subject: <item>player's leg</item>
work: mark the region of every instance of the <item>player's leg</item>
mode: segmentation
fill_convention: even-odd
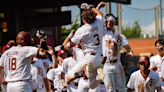
[[[87,85],[88,85],[87,80],[88,79],[84,79],[82,76],[79,81],[78,88],[78,92],[88,92],[89,89]]]
[[[105,77],[103,81],[104,81],[104,84],[106,88],[107,92],[116,92],[115,87],[114,74],[114,66],[111,64],[107,62],[106,62],[104,66],[103,70],[105,74]]]
[[[80,62],[76,64],[67,75],[67,77],[66,78],[68,83],[76,79],[77,78],[81,77],[82,75],[83,77],[83,73],[81,74],[79,73],[83,71],[82,70],[86,67],[87,63],[85,62]]]
[[[121,63],[120,61],[118,65],[120,72],[121,73],[115,74],[115,79],[116,85],[118,92],[126,92],[126,81],[125,74]]]

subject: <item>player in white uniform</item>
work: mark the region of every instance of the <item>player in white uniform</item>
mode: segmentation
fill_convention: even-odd
[[[2,84],[3,82],[2,86],[3,92],[7,92],[7,82],[5,81],[5,77],[6,75],[4,71],[4,69],[2,69]],[[5,51],[13,46],[15,46],[15,41],[14,40],[10,40],[2,49],[2,53],[6,52]]]
[[[1,70],[4,68],[6,76],[6,81],[8,82],[7,87],[7,91],[9,92],[13,92],[13,89],[16,92],[32,92],[30,85],[28,81],[28,80],[30,77],[30,76],[31,58],[38,55],[44,56],[46,51],[39,49],[35,47],[30,47],[31,43],[31,37],[29,33],[24,31],[22,31],[18,33],[16,39],[17,46],[14,46],[4,52],[0,59],[0,80],[3,80],[1,74],[2,76]],[[0,85],[2,85],[2,82],[0,81]],[[41,44],[45,44],[44,42]]]
[[[31,65],[31,76],[29,81],[31,88],[33,92],[49,92],[49,88],[48,81],[46,76],[46,72],[42,63],[38,62],[38,60],[33,60],[32,64]],[[46,89],[47,87],[47,91]]]
[[[58,67],[56,68],[50,69],[47,74],[47,78],[49,79],[49,83],[53,83],[55,92],[61,92],[63,88],[61,80],[61,69],[63,61],[67,56],[67,54],[65,50],[60,50],[59,52],[58,50],[57,57],[58,63]]]
[[[161,81],[157,73],[153,71],[148,69],[150,64],[149,59],[147,56],[140,56],[138,63],[139,61],[139,65],[140,69],[132,73],[129,80],[128,85],[127,83],[128,91],[126,92],[133,92],[131,91],[135,90],[135,92],[155,92],[155,89],[157,89],[157,92],[162,92],[161,87]]]
[[[163,74],[164,76],[164,71],[161,71],[164,66],[163,67],[164,63],[163,65],[164,61],[164,41],[162,40],[157,40],[155,43],[156,51],[157,49],[158,54],[151,57],[150,60],[150,68],[148,69],[156,71],[161,79],[162,81],[162,88],[164,92],[164,78]]]
[[[56,58],[52,47],[50,46],[47,47],[51,50],[47,52],[51,55],[52,61],[51,63],[51,61],[46,58],[48,57],[44,57],[39,60],[39,62],[42,62],[46,71],[46,73],[48,69],[52,68],[56,68],[57,66],[56,62]],[[46,39],[47,35],[46,35],[44,30],[38,30],[36,34],[36,36],[43,40],[44,42]],[[36,44],[36,47],[40,47],[39,43],[37,46]],[[47,49],[46,45],[44,49]]]
[[[65,77],[70,71],[77,63],[76,59],[75,61],[75,56],[74,55],[71,57],[65,58],[63,61],[61,71],[62,71],[61,74],[61,81],[63,85],[63,87],[67,87],[67,92],[78,92],[78,79],[73,82],[67,84],[65,80]],[[67,85],[67,86],[64,85],[68,84]]]
[[[133,56],[132,49],[131,49],[125,36],[117,31],[114,30],[114,26],[116,22],[115,19],[115,17],[111,14],[107,14],[105,17],[105,23],[106,29],[105,27],[103,31],[104,33],[102,44],[103,56],[107,58],[106,59],[103,70],[105,74],[104,83],[108,92],[116,92],[116,85],[117,87],[118,92],[125,92],[126,87],[126,83],[125,74],[122,65],[120,61],[120,54],[121,46],[126,49],[128,58],[132,58]]]
[[[103,31],[102,33],[103,25],[103,17],[102,19],[103,14],[98,10],[95,8],[91,8],[93,9],[84,9],[82,12],[82,18],[84,25],[77,29],[77,30],[75,33],[75,34],[71,40],[69,47],[71,47],[75,44],[79,44],[81,40],[84,48],[84,51],[83,49],[84,55],[83,60],[75,65],[67,76],[67,81],[68,83],[77,78],[78,76],[79,78],[79,72],[83,70],[86,66],[87,76],[88,80],[89,78],[88,84],[88,88],[92,88],[93,89],[98,86],[100,82],[104,77],[105,75],[102,70],[103,64],[101,63],[103,56],[101,55],[102,53],[102,39]],[[103,2],[102,7],[106,5]]]

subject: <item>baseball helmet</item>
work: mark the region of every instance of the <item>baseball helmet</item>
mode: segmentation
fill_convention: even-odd
[[[29,32],[22,31],[18,33],[16,39],[16,43],[19,44],[24,45],[22,46],[27,46],[31,45],[31,37]]]
[[[138,62],[146,62],[150,63],[149,58],[148,56],[140,56]]]

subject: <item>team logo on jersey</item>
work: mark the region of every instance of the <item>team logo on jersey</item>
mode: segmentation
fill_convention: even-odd
[[[144,92],[144,88],[145,84],[144,82],[141,81],[143,80],[139,81],[138,88],[138,92]]]
[[[155,84],[155,79],[150,79],[148,82],[150,86],[156,85]]]
[[[37,72],[40,76],[42,71],[41,69],[42,68],[37,68]]]

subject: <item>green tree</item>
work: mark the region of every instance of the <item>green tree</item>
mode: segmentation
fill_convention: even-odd
[[[64,25],[64,27],[62,27],[62,33],[66,35],[63,36],[63,41],[71,31],[73,29],[77,30],[80,26],[80,24],[78,24],[79,18],[78,20],[78,16],[81,14],[78,14],[75,18],[75,20],[73,22],[72,20],[71,27],[67,29]]]
[[[139,25],[138,21],[137,22],[136,20],[132,26],[131,28],[130,25],[126,25],[123,27],[122,28],[122,34],[124,34],[125,35],[127,39],[132,38],[139,38],[143,35],[141,35],[141,31],[140,24]]]

